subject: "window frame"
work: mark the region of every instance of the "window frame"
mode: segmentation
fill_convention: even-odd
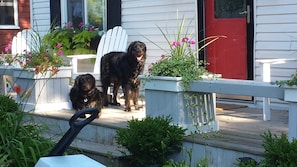
[[[61,0],[61,27],[65,26],[65,23],[69,23],[68,17],[67,4],[67,0]],[[104,0],[105,9],[103,13],[103,18],[104,16],[103,23],[103,31],[106,31],[107,27],[107,1],[109,0]],[[87,0],[83,0],[84,6],[83,4],[84,8],[84,13],[85,11],[84,16],[85,24],[88,24],[88,18],[87,9],[88,7]]]
[[[1,25],[0,23],[0,29],[18,29],[20,28],[19,25],[18,12],[19,14],[18,7],[18,0],[13,0],[14,16],[14,23],[16,24],[12,25]]]

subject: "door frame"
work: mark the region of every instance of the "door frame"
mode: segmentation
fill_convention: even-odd
[[[247,20],[247,47],[247,79],[250,80],[254,80],[254,0],[246,0],[248,11],[249,9],[249,14]],[[205,34],[205,1],[207,0],[197,0],[197,6],[198,32],[198,40],[201,41],[206,37]],[[204,49],[199,53],[199,60],[206,60],[206,53]],[[201,42],[199,47],[203,45]]]

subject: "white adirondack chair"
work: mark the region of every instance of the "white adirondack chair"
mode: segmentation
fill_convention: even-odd
[[[11,45],[11,56],[19,56],[28,52],[36,50],[39,50],[40,44],[40,38],[38,34],[34,31],[31,29],[25,29],[21,31],[20,31],[13,37]],[[12,75],[12,69],[10,69],[8,70],[5,66],[4,69],[0,69],[0,83],[1,81],[0,91],[4,94],[6,94],[13,88],[9,87],[8,89],[7,84],[7,80],[12,83],[14,83],[14,78],[10,75]],[[15,67],[20,67],[20,66],[19,62],[14,62],[12,65]],[[3,75],[1,71],[3,71],[9,75]],[[24,60],[23,60],[24,62],[26,61]]]
[[[79,55],[67,56],[71,58],[72,58],[72,65],[73,71],[72,78],[75,79],[78,75],[88,73],[92,74],[96,79],[98,81],[100,81],[100,65],[101,57],[107,53],[111,52],[112,51],[126,51],[128,35],[127,36],[126,30],[119,26],[117,26],[113,28],[108,30],[102,37],[99,43],[97,50],[97,54],[95,55]],[[96,60],[94,66],[94,70],[89,72],[78,72],[78,60],[81,59],[89,59],[91,58],[96,58]],[[97,82],[99,85],[101,84]]]
[[[12,56],[24,54],[30,52],[30,51],[39,50],[40,46],[40,40],[41,40],[37,33],[31,29],[25,29],[17,33],[17,35],[13,37],[11,50]],[[14,66],[19,67],[19,64],[14,64]]]

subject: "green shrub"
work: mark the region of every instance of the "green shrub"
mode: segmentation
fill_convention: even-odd
[[[15,101],[11,96],[8,96],[0,95],[0,113],[2,114],[8,112],[14,112],[18,110],[18,105]]]
[[[131,161],[141,165],[146,164],[150,164],[163,163],[167,161],[167,157],[172,153],[177,152],[181,150],[182,142],[186,130],[176,125],[171,125],[172,118],[168,116],[166,117],[158,117],[147,117],[141,120],[135,119],[129,120],[126,128],[116,130],[118,131],[115,138],[118,143],[126,148],[131,154]]]
[[[290,142],[287,137],[283,132],[280,136],[274,135],[272,135],[270,131],[268,131],[261,135],[263,138],[263,146],[265,150],[264,155],[264,160],[260,163],[264,165],[262,166],[273,167],[293,167],[297,166],[297,140],[295,139],[294,139]]]
[[[45,130],[45,126],[44,126],[30,122],[22,122],[23,118],[28,114],[23,112],[18,111],[18,105],[11,97],[0,95],[0,143],[0,167],[33,167],[40,157],[47,155],[52,148],[54,144],[52,141],[41,136],[41,133]]]

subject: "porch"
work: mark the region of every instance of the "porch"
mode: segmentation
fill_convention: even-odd
[[[260,134],[269,130],[274,134],[288,133],[288,111],[282,110],[271,110],[271,121],[263,121],[262,109],[251,108],[243,105],[225,104],[217,103],[216,114],[219,121],[220,131],[217,133],[211,133],[195,136],[186,136],[184,142],[184,147],[188,150],[193,149],[192,155],[195,163],[200,159],[207,158],[209,166],[234,166],[237,162],[236,158],[243,157],[251,157],[258,161],[261,159],[264,151]],[[114,139],[116,129],[121,128],[126,126],[127,121],[133,118],[141,118],[145,117],[145,108],[138,111],[132,109],[132,112],[125,112],[122,107],[114,106],[110,106],[101,110],[102,114],[100,118],[95,120],[83,129],[72,144],[72,146],[77,148],[85,154],[107,166],[125,167],[125,162],[122,158]],[[50,125],[51,130],[49,136],[60,136],[68,130],[68,121],[74,111],[70,110],[64,110],[62,111],[40,112],[32,114],[34,119]],[[184,149],[182,152],[173,156],[174,159],[179,160],[188,159]],[[145,101],[141,99],[140,104],[144,105]],[[120,103],[124,104],[122,98]]]

